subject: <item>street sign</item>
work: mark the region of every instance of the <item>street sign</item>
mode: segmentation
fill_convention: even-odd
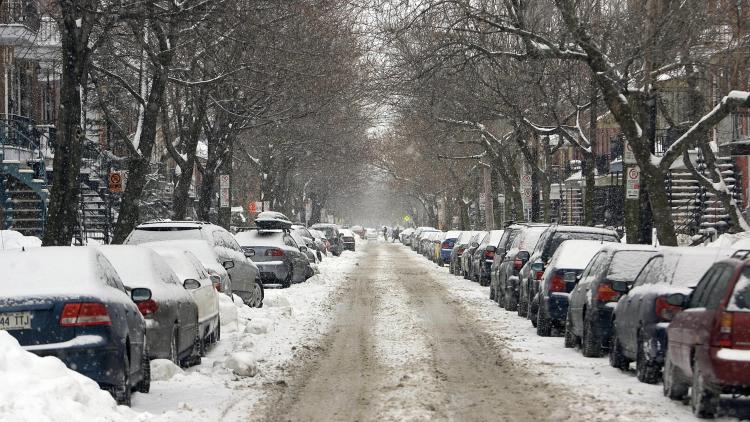
[[[406,223],[410,222],[411,221],[411,217],[408,215],[406,215],[403,217],[403,221]]]
[[[249,213],[253,214],[258,212],[257,209],[257,203],[253,201],[250,201],[248,204],[248,213]]]
[[[114,171],[109,174],[108,181],[109,191],[113,193],[122,193],[124,190],[124,177],[123,172],[119,171]]]
[[[230,176],[225,174],[221,175],[220,176],[220,188],[223,189],[225,188],[228,189],[230,184]]]
[[[230,206],[230,180],[229,175],[224,174],[220,176],[220,207],[225,208]]]
[[[623,163],[624,164],[626,165],[631,164],[636,164],[636,161],[632,148],[627,141],[624,141]]]
[[[639,199],[640,183],[640,172],[639,167],[635,166],[633,167],[629,167],[626,172],[626,199]]]

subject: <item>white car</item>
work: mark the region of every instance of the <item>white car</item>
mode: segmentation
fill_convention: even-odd
[[[192,252],[170,245],[171,242],[160,242],[160,245],[145,245],[161,256],[172,269],[192,296],[198,308],[198,317],[199,333],[201,340],[201,355],[204,356],[208,345],[216,343],[220,338],[219,293],[210,278],[204,266]]]

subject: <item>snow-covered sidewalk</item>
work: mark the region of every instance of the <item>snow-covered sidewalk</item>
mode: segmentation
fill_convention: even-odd
[[[529,371],[543,376],[547,383],[559,385],[561,391],[574,391],[577,403],[570,407],[580,409],[580,415],[595,415],[602,420],[635,421],[675,421],[698,420],[692,415],[690,407],[663,397],[661,384],[651,385],[639,382],[635,377],[634,372],[624,373],[609,366],[607,357],[599,358],[584,358],[579,350],[563,348],[563,337],[539,337],[528,319],[521,318],[514,312],[508,312],[489,299],[489,288],[450,274],[447,267],[439,267],[415,255],[434,275],[434,279],[455,296],[457,301],[485,332],[497,339],[499,343],[507,345],[507,351],[514,360]],[[737,420],[732,418],[718,418],[718,420]]]

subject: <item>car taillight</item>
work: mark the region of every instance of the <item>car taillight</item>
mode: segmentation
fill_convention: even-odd
[[[485,258],[491,259],[494,258],[495,254],[495,251],[485,251],[484,254]]]
[[[549,292],[566,292],[566,283],[562,274],[556,272],[552,276],[550,281],[550,285]]]
[[[267,256],[271,256],[275,257],[284,256],[284,251],[280,249],[268,249],[270,250],[266,250],[265,255]]]
[[[714,346],[721,347],[733,347],[734,345],[732,335],[733,318],[733,314],[729,312],[722,312],[719,317],[719,323],[718,332],[715,337],[713,342]]]
[[[541,280],[544,274],[544,270],[540,271],[533,271],[533,275],[535,280]]]
[[[515,258],[513,262],[513,266],[514,270],[519,270],[523,267],[524,263],[523,259]]]
[[[612,283],[606,281],[599,284],[596,291],[595,299],[601,302],[616,302],[620,297],[620,293],[612,289]]]
[[[143,301],[137,302],[137,306],[141,314],[145,317],[151,317],[158,309],[158,304],[154,300],[150,299]]]
[[[111,325],[111,321],[106,306],[100,303],[66,303],[63,308],[60,318],[59,325],[65,327],[82,326]]]
[[[655,312],[658,318],[663,321],[666,322],[672,321],[675,315],[683,309],[679,306],[668,303],[667,297],[661,296],[656,298],[655,305]]]
[[[450,248],[450,246],[449,242],[446,241],[442,243],[441,246],[442,249],[446,249]]]
[[[460,248],[457,250],[457,254],[460,255],[462,255],[464,253],[465,249],[466,248]]]

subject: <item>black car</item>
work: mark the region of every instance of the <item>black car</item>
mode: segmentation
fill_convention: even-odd
[[[320,231],[325,234],[331,245],[331,251],[334,256],[340,256],[344,248],[343,242],[341,238],[338,225],[334,224],[318,223],[311,226],[311,229],[314,229]]]
[[[732,251],[727,249],[684,247],[678,248],[667,248],[651,258],[636,277],[631,289],[626,283],[617,283],[614,288],[624,295],[617,304],[614,313],[614,334],[611,341],[610,363],[615,367],[626,370],[631,362],[636,361],[636,375],[641,382],[654,383],[659,381],[666,353],[667,341],[666,333],[669,323],[678,312],[682,311],[682,307],[668,303],[668,297],[673,294],[680,293],[688,296],[706,271],[717,261],[730,256]]]
[[[527,316],[534,323],[537,319],[538,300],[534,300],[539,292],[539,282],[549,261],[561,243],[567,240],[596,240],[604,242],[619,242],[620,238],[614,229],[609,229],[581,226],[551,225],[544,233],[537,244],[529,259],[529,265],[524,265],[519,274],[520,285],[518,311],[518,316]]]
[[[457,275],[461,274],[461,257],[464,252],[467,248],[470,240],[476,232],[470,231],[462,231],[457,239],[455,240],[454,245],[451,251],[449,267],[449,272],[452,274]]]
[[[498,272],[507,251],[515,238],[522,230],[526,226],[518,224],[512,224],[504,229],[503,234],[498,244],[493,261],[490,266],[490,292],[489,296],[490,300],[496,301],[496,288],[498,284]]]
[[[518,275],[523,266],[526,265],[530,257],[530,252],[533,251],[542,235],[547,229],[548,225],[530,225],[523,228],[511,244],[502,261],[498,268],[497,275],[496,298],[499,305],[510,311],[516,311],[518,305],[520,286]]]
[[[611,245],[602,249],[591,261],[581,275],[575,287],[570,293],[565,334],[565,347],[572,347],[581,342],[583,355],[587,357],[597,357],[602,355],[605,346],[609,344],[612,328],[612,312],[622,293],[615,289],[615,283],[631,283],[646,262],[656,251],[653,247],[640,245]]]
[[[488,286],[490,282],[490,268],[497,250],[498,245],[503,235],[504,230],[491,230],[475,250],[472,255],[472,279],[483,286]]]
[[[483,241],[486,236],[488,236],[488,232],[484,231],[479,231],[472,237],[470,241],[468,246],[462,255],[461,260],[462,274],[465,279],[471,280],[473,279],[472,268],[472,262],[474,251],[478,248],[479,244]]]

